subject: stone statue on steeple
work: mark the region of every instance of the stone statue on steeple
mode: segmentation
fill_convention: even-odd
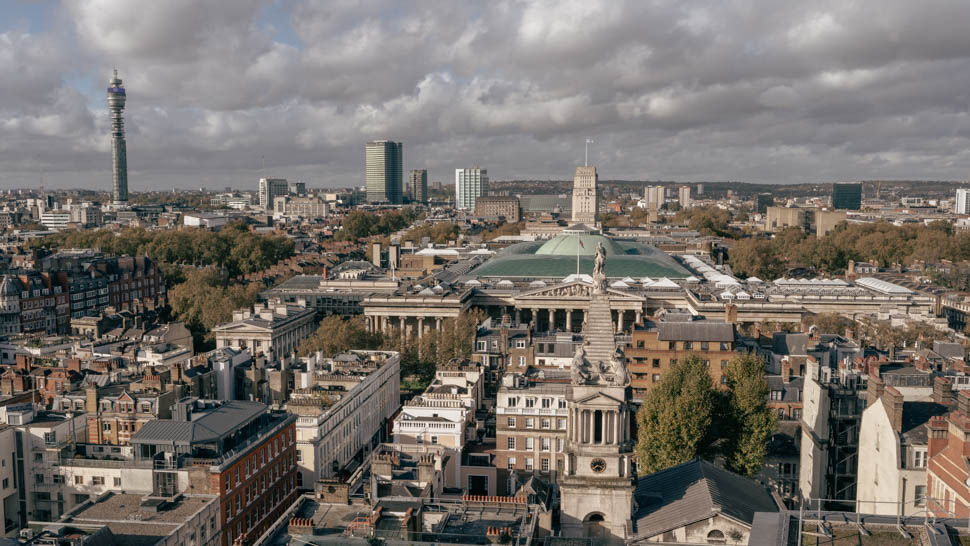
[[[605,271],[606,253],[604,245],[600,241],[597,245],[594,261],[593,278],[594,291],[598,293],[602,293],[606,291],[606,278]]]

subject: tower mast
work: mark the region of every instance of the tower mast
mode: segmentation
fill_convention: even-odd
[[[112,200],[115,206],[125,206],[128,202],[127,168],[126,145],[123,113],[126,101],[126,91],[116,69],[107,89],[107,98],[111,121],[112,153],[113,188]]]

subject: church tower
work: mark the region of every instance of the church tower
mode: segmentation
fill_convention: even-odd
[[[595,167],[587,166],[578,166],[575,172],[572,199],[572,213],[571,220],[573,224],[584,224],[594,228],[598,219],[598,192],[597,188],[598,176]]]
[[[561,527],[563,536],[577,538],[586,537],[621,543],[628,537],[633,507],[634,480],[631,464],[634,443],[631,434],[632,407],[629,375],[623,353],[616,344],[604,271],[605,251],[601,245],[597,250],[594,268],[594,286],[587,318],[583,330],[583,345],[578,348],[572,363],[572,386],[568,401],[568,421],[565,471],[559,483],[561,492]]]

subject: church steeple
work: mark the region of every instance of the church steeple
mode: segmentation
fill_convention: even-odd
[[[583,333],[584,343],[578,347],[572,363],[572,386],[568,401],[569,411],[566,450],[566,469],[560,481],[563,536],[625,539],[632,512],[633,481],[632,466],[633,440],[630,434],[632,415],[630,380],[623,351],[617,348],[605,275],[605,249],[599,246],[594,264],[593,289]]]

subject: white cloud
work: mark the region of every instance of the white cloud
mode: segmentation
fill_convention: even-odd
[[[360,183],[365,140],[382,137],[405,141],[405,167],[431,167],[433,180],[466,163],[487,166],[494,178],[568,176],[581,157],[584,137],[596,138],[595,153],[603,178],[670,177],[790,181],[876,177],[963,178],[970,147],[970,36],[963,28],[970,15],[970,4],[940,1],[873,0],[851,3],[722,2],[701,4],[656,0],[450,2],[406,5],[392,0],[341,1],[211,0],[66,0],[47,30],[0,29],[0,186],[21,185],[41,171],[64,184],[108,188],[107,126],[101,89],[115,65],[128,86],[129,163],[133,190],[156,184],[253,186],[262,157],[273,171],[318,185]],[[269,8],[289,10],[289,20],[264,20]]]

